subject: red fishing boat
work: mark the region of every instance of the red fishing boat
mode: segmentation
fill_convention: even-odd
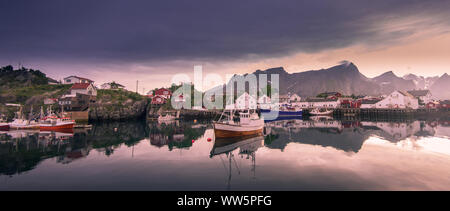
[[[64,117],[60,118],[55,115],[51,115],[42,119],[39,125],[40,126],[40,130],[44,131],[48,131],[67,130],[72,130],[75,124],[75,121],[67,117]]]

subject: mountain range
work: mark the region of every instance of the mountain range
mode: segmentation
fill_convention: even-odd
[[[279,84],[280,94],[295,93],[303,97],[317,96],[319,93],[336,91],[346,95],[381,95],[388,94],[396,90],[405,91],[417,89],[429,89],[435,98],[440,99],[450,99],[450,77],[446,72],[443,76],[429,77],[417,76],[413,74],[408,74],[403,77],[396,76],[392,71],[386,72],[376,77],[372,78],[367,77],[360,72],[356,65],[351,62],[342,62],[341,64],[325,69],[305,71],[294,73],[288,73],[283,67],[279,67],[262,70],[257,70],[253,72],[258,78],[260,74],[267,74],[270,82],[270,74],[279,74]],[[246,75],[236,75],[233,77],[242,77]]]

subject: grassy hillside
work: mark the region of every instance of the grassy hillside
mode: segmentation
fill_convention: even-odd
[[[48,82],[50,80],[45,74],[38,70],[23,68],[14,70],[12,66],[0,67],[0,113],[6,115],[10,118],[17,109],[4,106],[7,103],[23,104],[25,113],[29,111],[32,104],[35,110],[35,111],[42,105],[45,98],[57,98],[69,90],[72,85],[49,85]]]
[[[141,95],[137,93],[126,90],[98,90],[97,93],[97,102],[100,104],[121,104],[132,101],[130,102],[140,101],[144,99],[145,98]]]

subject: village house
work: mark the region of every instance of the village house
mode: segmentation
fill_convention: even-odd
[[[443,100],[445,101],[440,101],[439,104],[440,104],[439,108],[444,109],[448,109],[446,110],[450,109],[450,100]]]
[[[106,83],[102,84],[100,87],[100,89],[114,90],[118,90],[123,89],[126,87],[124,86],[113,81],[114,82]]]
[[[430,101],[432,102],[428,102],[426,105],[426,108],[429,109],[436,109],[440,108],[440,103],[437,101]]]
[[[340,103],[338,99],[334,99],[318,98],[308,98],[305,100],[294,104],[295,106],[303,109],[312,108],[335,108],[339,107]]]
[[[362,99],[360,107],[362,109],[371,109],[376,108],[376,103],[377,103],[382,100],[380,99]]]
[[[360,108],[362,100],[363,99],[355,99],[346,97],[344,98],[343,99],[342,97],[338,99],[340,103],[340,107],[343,108]]]
[[[258,98],[258,107],[262,109],[270,109],[271,107],[271,98],[264,94]]]
[[[50,78],[48,78],[48,84],[51,85],[56,85],[60,84],[60,82],[54,79]]]
[[[161,105],[166,103],[167,101],[167,99],[165,97],[161,96],[157,95],[159,96],[156,96],[152,97],[152,99],[151,104],[154,105]]]
[[[419,104],[424,105],[432,101],[432,95],[430,91],[428,90],[409,90],[411,91],[406,91],[410,94],[419,100]]]
[[[278,99],[279,99],[279,103],[281,104],[285,104],[289,103],[290,96],[288,95],[280,95]]]
[[[301,97],[294,93],[295,94],[291,94],[290,91],[288,94],[284,95],[280,95],[278,99],[279,99],[279,103],[282,104],[288,104],[292,103],[299,102],[301,101]]]
[[[63,83],[63,84],[67,84],[84,83],[88,83],[93,84],[91,83],[95,82],[89,79],[76,76],[71,76],[64,78]]]
[[[165,98],[168,99],[171,97],[172,93],[169,89],[163,88],[159,89],[156,89],[154,92],[154,96],[160,96]]]
[[[72,96],[76,96],[76,94],[83,94],[87,95],[96,96],[97,94],[97,89],[92,85],[94,84],[88,83],[76,83],[74,84],[73,84],[70,90],[70,95]]]
[[[240,96],[236,99],[236,101],[235,105],[236,109],[256,109],[257,107],[257,100],[253,97],[251,96],[246,92]]]
[[[58,99],[56,98],[47,98],[45,99],[44,100],[44,104],[46,105],[50,105],[54,104],[58,102]]]
[[[342,97],[342,94],[338,92],[323,92],[325,93],[321,93],[317,96],[319,97],[324,98],[329,98],[336,99]]]
[[[78,93],[74,94],[76,95],[67,95],[63,96],[58,100],[58,104],[62,106],[65,111],[84,111],[88,109],[90,105],[96,102],[96,100],[95,96]]]
[[[294,93],[294,94],[289,95],[289,102],[291,103],[295,102],[299,102],[301,101],[301,97]]]
[[[411,109],[417,109],[419,108],[418,99],[406,92],[400,91],[394,91],[394,92],[388,95],[387,97],[380,101],[376,103],[376,108],[380,108],[384,109],[388,108],[393,109],[393,108],[402,109],[410,108]]]

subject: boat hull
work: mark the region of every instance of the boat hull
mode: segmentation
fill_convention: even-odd
[[[0,131],[5,131],[9,130],[10,126],[7,124],[0,124]]]
[[[75,123],[71,122],[70,123],[66,123],[56,124],[55,125],[51,124],[40,124],[40,130],[47,131],[62,130],[73,129]]]
[[[257,135],[262,135],[264,124],[257,125],[251,126],[244,126],[232,125],[216,123],[214,125],[214,133],[216,138],[228,138],[239,137]]]
[[[12,129],[23,130],[27,130],[40,129],[40,126],[38,125],[15,125],[13,124],[8,126],[10,127],[8,128]]]
[[[278,111],[278,116],[281,117],[285,117],[298,116],[296,117],[302,116],[302,112],[303,113],[300,109],[300,111]],[[261,113],[268,113],[272,112],[273,111],[272,110],[268,109],[260,109]],[[274,111],[275,111],[277,110],[273,110]]]
[[[310,115],[317,116],[331,116],[333,113],[333,111],[328,111],[326,112],[310,112]]]

